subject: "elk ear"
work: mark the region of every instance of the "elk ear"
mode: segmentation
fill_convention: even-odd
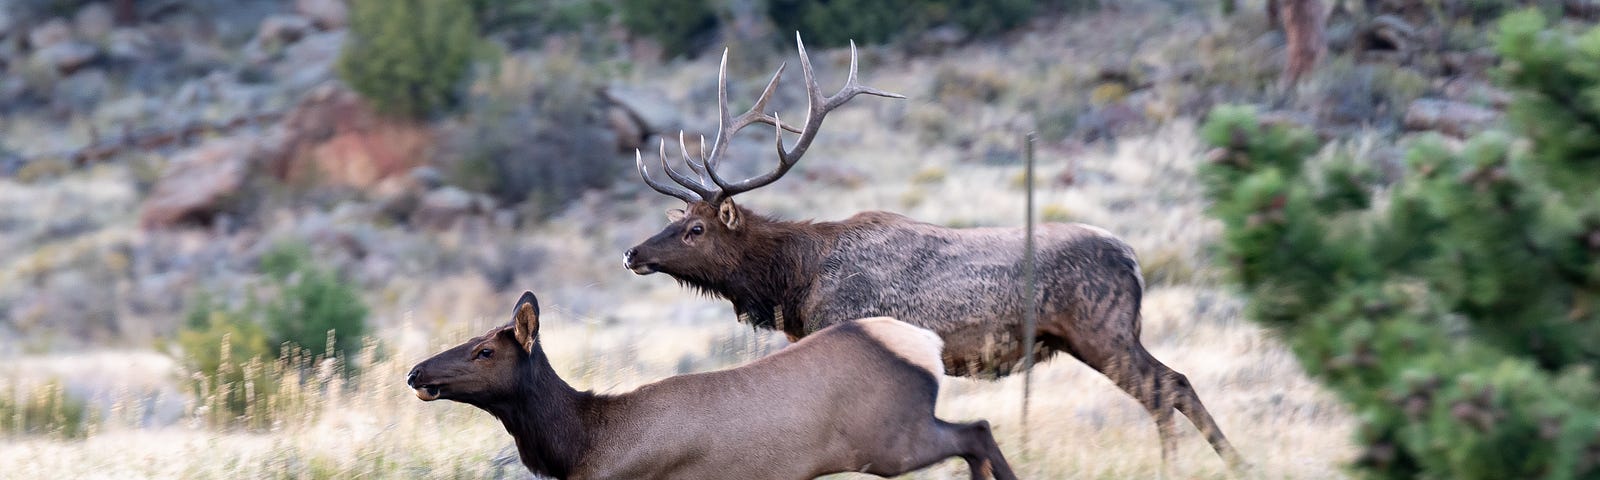
[[[681,209],[671,209],[666,211],[666,215],[669,222],[675,223],[684,218],[686,214],[685,210]]]
[[[528,353],[532,353],[536,343],[539,327],[539,311],[536,296],[530,291],[524,293],[518,302],[514,314],[514,331],[516,340]]]
[[[719,220],[731,230],[737,230],[742,222],[742,215],[737,207],[731,199],[722,201],[719,210]]]

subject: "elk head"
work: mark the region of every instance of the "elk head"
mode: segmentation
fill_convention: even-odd
[[[514,397],[522,389],[536,367],[535,363],[544,361],[538,345],[539,311],[536,296],[531,292],[525,292],[515,307],[513,322],[440,353],[416,365],[407,377],[407,385],[414,389],[418,397],[425,401],[443,399],[481,406]]]
[[[789,171],[805,153],[828,113],[860,94],[897,98],[904,96],[861,85],[857,78],[857,51],[851,41],[851,59],[846,83],[836,94],[825,96],[817,82],[803,43],[797,34],[801,66],[808,94],[808,110],[805,124],[800,130],[783,124],[776,114],[763,113],[773,94],[786,65],[781,65],[752,107],[736,118],[729,112],[726,81],[727,49],[722,57],[718,82],[719,129],[708,154],[702,140],[698,157],[690,155],[682,131],[679,136],[680,151],[684,162],[693,175],[682,173],[667,163],[665,140],[660,143],[659,167],[674,182],[670,185],[652,177],[640,152],[636,152],[636,168],[646,184],[659,192],[686,201],[686,209],[668,211],[669,224],[660,233],[625,252],[625,266],[637,274],[644,275],[661,271],[681,278],[685,275],[702,278],[726,273],[751,243],[742,239],[747,229],[747,212],[732,201],[732,196],[770,184]],[[773,126],[779,163],[776,170],[738,182],[723,179],[717,170],[735,133],[757,122]],[[793,147],[785,148],[782,131],[800,135]]]

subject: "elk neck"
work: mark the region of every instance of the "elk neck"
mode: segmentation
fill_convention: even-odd
[[[599,398],[592,392],[575,390],[555,373],[541,349],[536,349],[519,366],[518,393],[477,405],[501,421],[508,432],[514,437],[522,462],[532,471],[557,478],[566,478],[582,460],[592,447],[593,426],[598,415],[596,409]]]
[[[733,303],[740,319],[755,327],[781,330],[798,338],[805,334],[799,307],[811,288],[810,284],[827,246],[826,236],[822,230],[827,226],[809,221],[780,221],[746,211],[739,253],[730,270],[718,275],[678,277],[680,281],[703,292],[712,293]]]

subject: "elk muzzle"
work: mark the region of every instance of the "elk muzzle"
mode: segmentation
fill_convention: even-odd
[[[659,265],[654,262],[641,260],[636,247],[626,251],[624,255],[624,266],[638,275],[648,275],[659,271]]]
[[[421,366],[419,365],[408,374],[406,383],[409,387],[413,388],[417,397],[424,401],[432,401],[440,398],[440,385],[432,383],[422,380]]]

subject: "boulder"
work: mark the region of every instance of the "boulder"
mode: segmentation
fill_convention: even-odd
[[[33,55],[34,62],[54,69],[64,75],[69,75],[81,69],[94,61],[99,54],[98,49],[91,45],[74,41],[55,43],[48,47],[36,50]]]
[[[0,8],[0,40],[8,38],[14,31],[16,26],[9,8]]]
[[[284,49],[281,59],[271,69],[273,76],[277,78],[284,88],[290,90],[304,90],[312,88],[334,77],[334,66],[341,52],[347,35],[344,31],[309,34]]]
[[[1513,95],[1507,91],[1496,87],[1485,81],[1461,78],[1450,80],[1442,89],[1443,96],[1450,100],[1490,106],[1497,109],[1502,109],[1509,105],[1513,99]]]
[[[73,40],[71,27],[64,19],[55,18],[30,30],[28,34],[28,43],[34,50],[40,50],[58,44]]]
[[[1423,130],[1436,131],[1458,137],[1465,137],[1481,131],[1498,119],[1500,113],[1491,109],[1468,103],[1450,100],[1425,98],[1416,100],[1408,107],[1403,120],[1405,128],[1412,130]]]
[[[302,38],[314,28],[311,20],[299,15],[285,14],[270,15],[260,23],[255,40],[259,45],[288,45],[294,43]]]
[[[138,28],[116,28],[109,34],[106,43],[106,51],[111,58],[119,60],[145,60],[153,57],[154,42],[149,34]]]
[[[484,195],[471,193],[453,186],[446,186],[423,194],[410,217],[410,223],[416,227],[434,230],[447,230],[453,228],[466,217],[486,214],[493,211],[494,207],[493,201]]]
[[[615,105],[606,108],[606,121],[617,139],[618,152],[630,152],[644,147],[649,135],[645,132],[644,125],[626,109]]]
[[[343,0],[295,0],[295,8],[296,12],[308,18],[319,28],[326,30],[342,29],[348,24],[348,8]]]
[[[72,111],[84,112],[91,111],[104,99],[111,86],[110,77],[102,70],[87,70],[56,81],[51,87],[50,101],[52,105]]]
[[[170,227],[189,222],[208,223],[214,216],[227,210],[229,201],[243,185],[256,144],[249,137],[238,136],[213,140],[178,154],[166,167],[141,206],[140,223],[146,229]]]
[[[94,3],[81,8],[76,12],[73,21],[78,38],[95,41],[106,38],[115,27],[115,14],[110,6],[104,3]]]
[[[677,131],[685,128],[682,114],[662,91],[651,89],[615,86],[602,89],[602,95],[611,105],[621,108],[638,123],[646,136],[653,134],[670,134],[675,135]]]

